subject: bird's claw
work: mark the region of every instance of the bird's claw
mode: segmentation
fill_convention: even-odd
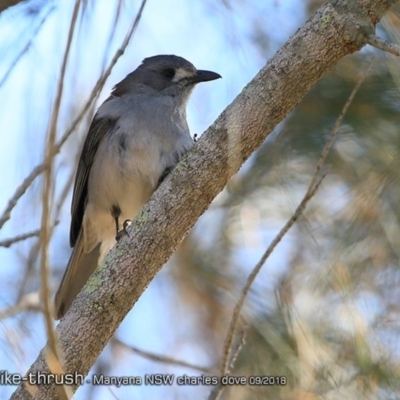
[[[126,236],[130,237],[128,232],[127,229],[130,225],[131,225],[132,221],[128,219],[123,222],[123,226],[121,230],[118,231],[116,237],[115,236],[116,241],[119,241],[122,237]]]
[[[166,177],[170,174],[174,167],[167,167],[164,171],[163,173],[159,179],[159,180],[158,184],[160,185]]]

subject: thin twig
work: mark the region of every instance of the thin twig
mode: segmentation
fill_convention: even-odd
[[[147,0],[142,0],[141,5],[134,21],[130,29],[126,35],[119,49],[117,50],[108,67],[103,73],[96,83],[90,95],[88,100],[82,109],[71,125],[57,143],[54,150],[54,154],[58,153],[61,147],[71,134],[74,131],[89,109],[94,99],[98,96],[113,68],[118,60],[123,54],[125,50],[128,45],[130,40],[140,21]],[[0,227],[1,230],[1,224]]]
[[[366,42],[366,43],[374,47],[383,51],[388,52],[397,56],[400,56],[400,46],[391,42],[389,42],[378,37],[373,34],[367,35]]]
[[[239,334],[239,338],[235,346],[233,346],[233,351],[231,352],[232,356],[231,356],[227,371],[228,375],[233,369],[236,362],[238,356],[245,343],[246,333],[246,329],[243,329],[241,333]]]
[[[231,321],[224,344],[223,356],[220,373],[222,376],[226,374],[231,361],[232,346],[237,328],[241,311],[248,293],[257,275],[272,252],[288,231],[294,224],[302,214],[309,201],[315,194],[326,175],[327,171],[320,176],[320,172],[323,166],[338,130],[347,111],[351,103],[361,84],[364,80],[373,62],[373,59],[364,73],[360,78],[350,95],[343,108],[331,132],[327,142],[321,154],[311,181],[305,195],[294,213],[271,243],[257,264],[249,275],[240,297],[234,309]]]
[[[8,318],[22,311],[42,311],[40,300],[40,294],[38,291],[36,292],[29,293],[23,296],[17,304],[13,305],[6,309],[0,311],[0,320]]]
[[[43,207],[41,225],[41,233],[40,237],[41,245],[41,295],[43,303],[43,313],[49,346],[49,350],[46,356],[48,365],[51,372],[60,374],[64,371],[59,360],[57,343],[53,325],[52,313],[51,294],[49,286],[49,258],[48,253],[51,231],[50,223],[52,198],[54,181],[53,176],[53,162],[54,158],[52,154],[56,139],[58,121],[64,89],[64,83],[66,71],[76,24],[78,18],[81,0],[76,0],[69,29],[66,47],[64,53],[54,105],[49,126],[48,137],[45,152],[48,163],[44,176],[44,184],[42,198]],[[71,398],[72,390],[65,385],[58,386],[58,393],[61,399],[67,399]]]
[[[124,52],[128,44],[140,21],[147,0],[142,0],[142,2],[136,17],[130,29],[124,39],[120,48],[117,50],[108,67],[103,73],[96,83],[87,101],[77,116],[61,138],[60,138],[51,151],[42,163],[33,168],[29,175],[24,180],[10,199],[5,209],[0,218],[0,229],[11,217],[11,213],[14,208],[20,199],[35,180],[47,167],[50,161],[55,155],[59,153],[62,146],[79,124],[91,106],[93,102],[98,96],[113,68],[119,58]]]
[[[179,360],[169,357],[160,355],[139,349],[139,348],[129,345],[113,337],[112,342],[118,345],[130,350],[135,353],[143,357],[151,360],[157,362],[169,364],[188,368],[202,372],[208,374],[212,373],[213,369],[189,363],[185,361]]]
[[[119,0],[116,8],[115,13],[114,19],[112,25],[112,29],[107,41],[106,47],[104,48],[109,49],[113,43],[114,37],[117,31],[117,27],[119,26],[119,20],[122,14],[123,2]],[[104,52],[104,57],[102,63],[102,69],[104,70],[106,67],[107,63],[107,59],[108,53]]]
[[[54,7],[51,7],[38,24],[32,34],[29,40],[23,48],[17,55],[13,61],[11,63],[8,69],[3,76],[0,81],[0,88],[6,82],[9,76],[17,64],[21,59],[22,57],[29,49],[32,46],[33,40],[40,30],[46,20],[50,14],[54,9]]]
[[[237,358],[239,354],[245,343],[246,330],[244,329],[243,329],[239,336],[239,340],[237,341],[236,345],[233,346],[232,356],[231,356],[229,365],[227,370],[225,374],[223,375],[229,375],[232,370],[235,364]],[[224,390],[224,385],[222,385],[221,378],[224,376],[220,376],[219,382],[213,389],[210,393],[208,400],[219,400]]]
[[[6,239],[0,241],[0,247],[4,247],[7,248],[16,243],[33,237],[37,237],[40,236],[40,229],[39,229],[26,233],[18,235],[12,238]],[[59,224],[60,220],[56,220],[52,228],[52,229]]]
[[[18,235],[12,238],[6,239],[0,241],[0,247],[4,247],[7,248],[16,243],[30,238],[39,236],[40,234],[40,229],[38,229],[27,233]]]

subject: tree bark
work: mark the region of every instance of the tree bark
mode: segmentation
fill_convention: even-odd
[[[320,8],[301,29],[296,32],[222,113],[160,187],[137,217],[129,229],[130,237],[123,238],[112,250],[103,263],[96,271],[56,329],[62,365],[65,373],[78,373],[86,376],[101,352],[124,318],[157,273],[211,202],[241,166],[260,145],[274,128],[298,103],[312,86],[343,57],[361,49],[366,43],[366,35],[373,33],[376,24],[396,0],[332,0]],[[56,399],[60,396],[56,385],[29,386],[25,383],[18,387],[11,399]],[[49,374],[53,368],[51,363],[47,363],[45,355],[48,351],[45,346],[28,372],[34,375],[38,373]],[[68,388],[75,392],[81,382],[76,382]]]

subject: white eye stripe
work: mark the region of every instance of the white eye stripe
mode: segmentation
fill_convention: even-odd
[[[176,82],[184,78],[192,77],[194,75],[194,71],[189,71],[185,69],[181,68],[177,68],[179,69],[176,69],[175,74],[172,80],[174,82]]]

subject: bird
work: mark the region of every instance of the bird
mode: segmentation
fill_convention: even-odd
[[[113,87],[111,94],[98,109],[92,121],[85,139],[76,172],[71,208],[70,244],[73,249],[69,261],[54,299],[54,319],[61,319],[69,309],[73,301],[124,230],[125,223],[133,219],[148,200],[164,178],[174,167],[193,144],[186,117],[186,105],[196,84],[221,78],[220,74],[206,70],[197,70],[192,63],[181,57],[174,55],[157,55],[144,59],[138,67]]]

